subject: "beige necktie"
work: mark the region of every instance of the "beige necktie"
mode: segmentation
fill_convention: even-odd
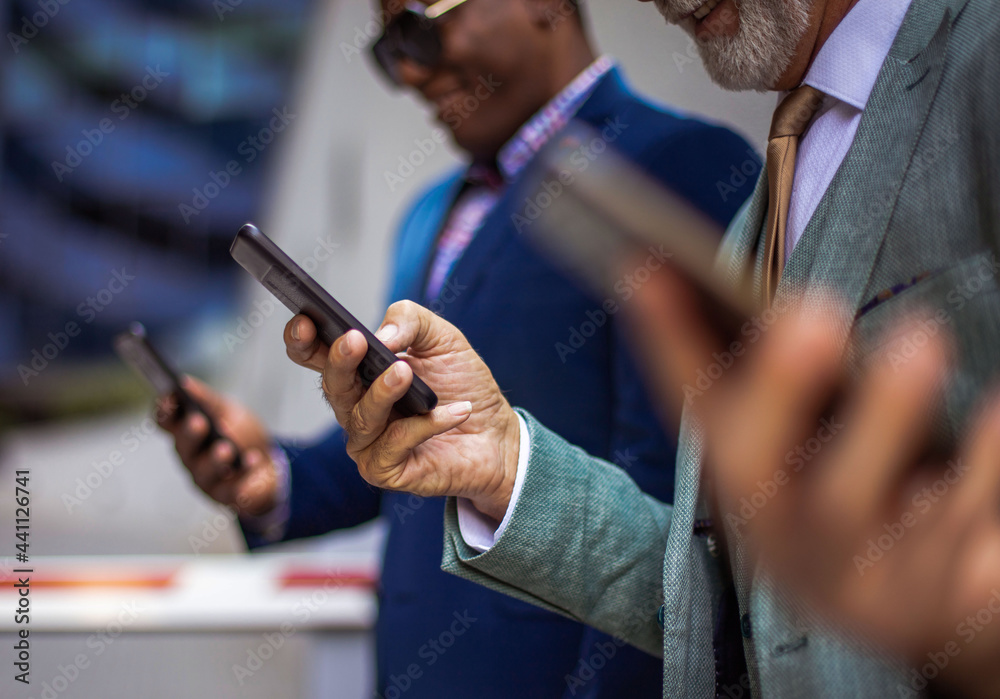
[[[762,277],[762,299],[769,308],[785,264],[785,236],[792,189],[799,138],[823,102],[824,94],[811,86],[803,85],[789,93],[779,105],[774,115],[768,141],[766,160],[769,185],[769,201],[765,255],[765,267]]]

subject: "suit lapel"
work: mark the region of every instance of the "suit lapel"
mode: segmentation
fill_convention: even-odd
[[[512,227],[510,216],[516,205],[514,201],[515,186],[508,184],[497,202],[487,216],[461,256],[453,266],[443,283],[442,290],[451,287],[453,291],[451,296],[458,300],[466,296],[479,282],[484,274],[490,267],[490,263],[499,253],[500,248],[511,234]]]
[[[851,148],[791,256],[777,290],[776,305],[781,308],[782,301],[803,300],[807,306],[820,310],[823,295],[833,290],[853,309],[858,308],[889,225],[903,184],[940,83],[954,15],[952,6],[940,0],[914,1],[878,77]],[[844,338],[849,332],[852,318],[837,318]],[[966,0],[950,3],[962,6]]]
[[[734,287],[741,288],[744,283],[744,277],[748,269],[754,271],[754,261],[752,257],[757,247],[765,222],[768,206],[769,186],[766,167],[763,167],[755,189],[749,201],[746,211],[734,224],[733,233],[734,237],[732,243],[727,246],[726,268],[725,272],[728,280]],[[754,279],[753,294],[758,294],[759,280]]]
[[[432,191],[409,217],[401,233],[397,254],[395,274],[390,294],[390,302],[402,299],[423,300],[427,267],[436,248],[435,241],[463,185],[463,177],[457,173]]]

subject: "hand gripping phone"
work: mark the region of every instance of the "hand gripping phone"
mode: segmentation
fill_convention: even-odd
[[[320,338],[328,345],[353,328],[363,334],[368,344],[368,350],[357,371],[364,385],[368,386],[392,364],[400,359],[391,351],[270,239],[252,223],[247,223],[238,232],[230,250],[231,256],[294,314],[306,315],[315,324]],[[415,374],[410,388],[394,407],[404,418],[432,411],[437,403],[437,395]]]
[[[177,402],[177,417],[181,418],[193,412],[199,412],[205,416],[209,425],[209,431],[200,449],[207,449],[217,440],[232,441],[221,434],[211,416],[204,408],[183,386],[176,371],[166,362],[148,339],[144,326],[140,323],[135,322],[130,325],[129,330],[116,336],[113,341],[114,349],[123,361],[131,367],[150,384],[159,396],[173,396]],[[238,449],[234,449],[235,453],[233,468],[239,470],[242,465]]]

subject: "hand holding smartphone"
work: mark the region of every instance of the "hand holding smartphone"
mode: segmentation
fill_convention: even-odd
[[[148,339],[144,326],[140,323],[135,322],[130,325],[129,330],[116,336],[113,342],[116,354],[150,384],[158,396],[165,397],[172,396],[177,402],[177,420],[196,412],[205,416],[209,426],[209,430],[200,448],[202,452],[219,440],[232,441],[222,435],[209,412],[183,387],[178,374],[163,358]],[[232,465],[235,471],[243,467],[238,449],[234,443],[234,459]]]
[[[247,223],[239,230],[230,250],[231,256],[294,314],[306,315],[315,324],[320,340],[329,345],[352,328],[361,332],[367,341],[368,349],[364,359],[358,368],[358,375],[367,387],[399,358],[378,339],[283,251],[252,223]],[[438,397],[419,377],[415,376],[406,394],[395,405],[395,409],[404,417],[428,413],[436,407]]]

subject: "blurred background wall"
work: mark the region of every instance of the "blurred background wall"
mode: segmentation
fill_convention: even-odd
[[[451,146],[440,146],[413,169],[400,166],[435,127],[427,111],[409,96],[391,91],[375,74],[365,52],[372,7],[362,0],[0,0],[5,35],[0,96],[0,526],[10,529],[14,470],[32,470],[32,554],[44,556],[58,597],[40,596],[37,622],[49,630],[36,644],[34,668],[47,681],[109,617],[87,613],[121,594],[122,580],[170,580],[148,590],[155,613],[124,636],[62,697],[362,696],[369,692],[371,594],[328,594],[326,614],[312,618],[252,682],[237,683],[232,670],[282,616],[270,606],[277,581],[289,610],[308,589],[288,585],[287,566],[354,565],[375,576],[380,542],[378,525],[280,547],[258,566],[238,567],[243,539],[186,477],[169,444],[149,423],[149,394],[110,353],[110,338],[132,320],[140,320],[174,363],[247,402],[280,434],[307,439],[332,421],[312,375],[286,360],[280,334],[289,314],[270,300],[228,257],[228,246],[240,223],[254,219],[298,260],[315,259],[314,275],[356,315],[375,326],[382,313],[390,240],[406,205],[430,180],[461,161]],[[586,4],[599,48],[619,59],[631,84],[661,101],[734,127],[760,148],[764,143],[774,97],[723,92],[708,83],[689,38],[664,23],[648,3],[594,1]],[[206,624],[167,624],[180,589],[204,606]],[[3,696],[41,696],[41,688],[11,688],[7,673],[0,678]],[[246,588],[237,607],[226,607],[227,589]],[[117,452],[122,458],[108,477],[95,477]],[[150,578],[149,567],[166,566],[165,578]],[[79,335],[66,335],[68,323],[77,323]],[[118,576],[118,587],[96,584]]]

